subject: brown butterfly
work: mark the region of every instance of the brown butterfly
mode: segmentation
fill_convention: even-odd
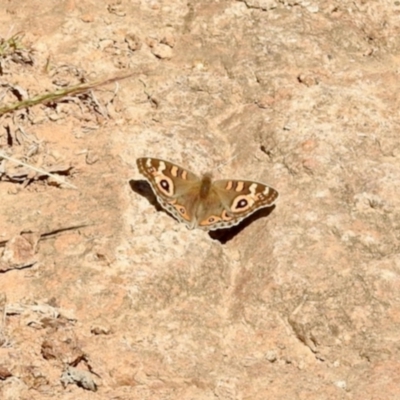
[[[206,174],[201,178],[189,171],[168,161],[155,158],[138,158],[137,163],[140,172],[149,182],[161,206],[169,212],[181,222],[185,223],[189,229],[200,228],[204,230],[213,230],[232,227],[259,209],[273,205],[279,196],[277,191],[271,187],[259,182],[229,179],[212,181],[210,174]]]

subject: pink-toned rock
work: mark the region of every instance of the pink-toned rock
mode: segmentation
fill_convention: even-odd
[[[158,43],[153,46],[151,50],[154,55],[158,58],[163,59],[171,59],[173,56],[173,50],[167,45],[160,43]]]

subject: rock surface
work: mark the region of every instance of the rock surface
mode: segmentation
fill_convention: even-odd
[[[7,300],[0,352],[0,399],[86,398],[99,399],[399,399],[400,345],[400,254],[399,24],[400,2],[391,1],[200,1],[122,1],[106,6],[101,2],[60,2],[34,0],[8,3],[0,9],[2,39],[24,30],[23,44],[32,48],[33,65],[24,52],[2,63],[2,83],[16,85],[34,95],[79,82],[82,77],[88,80],[134,73],[131,78],[93,90],[92,97],[81,97],[52,106],[37,106],[1,117],[0,151],[24,158],[20,128],[37,138],[38,152],[28,158],[36,166],[52,157],[53,163],[70,162],[74,172],[66,178],[80,190],[56,187],[40,179],[22,183],[0,181],[0,241],[5,242],[23,231],[41,232],[33,266],[1,273],[0,292]],[[210,170],[216,178],[243,178],[269,183],[281,193],[277,206],[269,213],[217,238],[199,230],[189,231],[133,188],[142,178],[136,168],[135,159],[142,156],[166,158],[199,174]],[[82,385],[76,378],[66,381],[65,371],[76,371],[96,383]],[[80,229],[57,230],[83,224]]]

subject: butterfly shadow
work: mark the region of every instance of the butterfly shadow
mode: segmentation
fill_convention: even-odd
[[[265,218],[269,216],[275,208],[275,205],[267,208],[263,208],[258,210],[246,218],[237,225],[230,228],[214,230],[209,232],[209,235],[212,239],[217,240],[222,244],[225,244],[231,240],[243,230],[255,221],[259,219]]]
[[[171,215],[166,211],[162,207],[158,202],[156,197],[149,183],[145,180],[133,180],[133,179],[129,181],[129,185],[134,192],[146,198],[150,203],[152,205],[155,207],[157,211],[162,211],[169,215]]]
[[[263,218],[268,217],[275,208],[275,205],[267,208],[263,208],[258,210],[242,221],[237,225],[230,228],[216,230],[207,232],[211,238],[218,241],[222,244],[225,244],[231,240],[243,230],[256,220]],[[129,185],[134,192],[146,198],[150,204],[154,206],[157,211],[162,211],[173,218],[173,216],[166,211],[158,202],[156,197],[149,183],[145,180],[132,180],[129,181]]]

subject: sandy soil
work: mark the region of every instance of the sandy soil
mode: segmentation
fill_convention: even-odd
[[[35,106],[1,116],[0,152],[37,167],[54,171],[77,190],[6,160],[0,161],[0,312],[0,399],[14,399],[323,399],[400,399],[400,142],[399,135],[400,111],[400,1],[279,0],[212,1],[124,0],[107,3],[95,1],[0,0],[0,38],[5,40],[22,31],[21,50],[1,56],[0,67],[3,105],[86,81],[134,74],[129,78],[53,104]],[[150,200],[135,161],[142,156],[168,159],[197,173],[212,171],[214,177],[252,179],[269,183],[281,193],[277,207],[229,231],[214,235],[200,230],[189,231]]]

